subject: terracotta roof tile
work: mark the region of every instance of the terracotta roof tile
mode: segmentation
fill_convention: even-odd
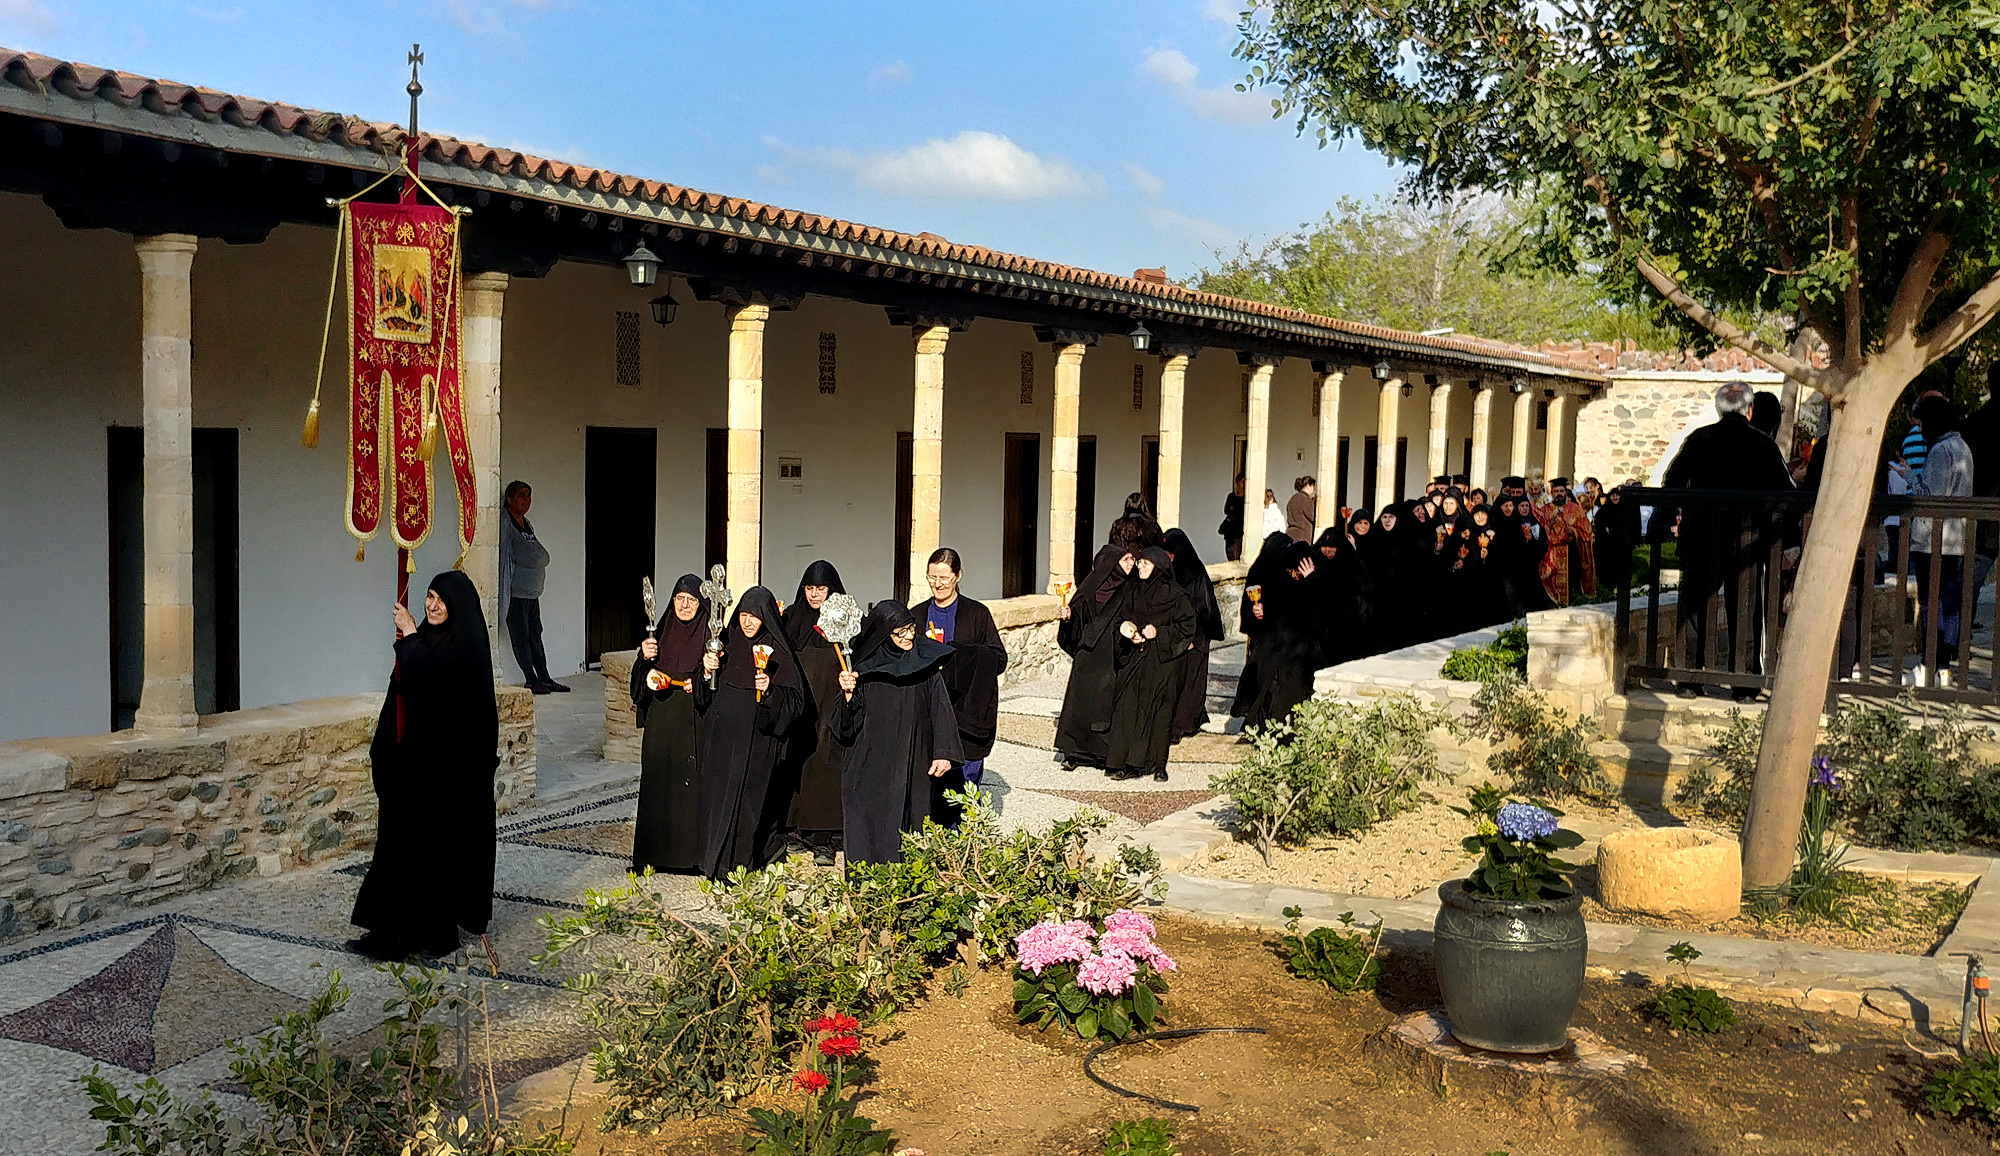
[[[437,163],[499,173],[650,200],[688,211],[715,213],[852,242],[1156,299],[1164,303],[1224,308],[1240,313],[1446,353],[1544,364],[1553,369],[1597,373],[1604,368],[1591,357],[1566,357],[1473,337],[1432,337],[1318,315],[1283,306],[1233,298],[1147,278],[1124,277],[954,242],[931,233],[908,234],[720,195],[448,137],[423,134],[423,155]],[[0,47],[0,81],[39,91],[51,87],[78,95],[142,103],[162,115],[181,113],[209,120],[222,118],[282,135],[296,135],[317,141],[332,138],[356,149],[393,154],[406,138],[400,126],[235,95]]]

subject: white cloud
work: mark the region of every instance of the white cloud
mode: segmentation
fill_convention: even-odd
[[[1145,197],[1156,198],[1164,191],[1164,181],[1157,175],[1138,165],[1128,162],[1123,165],[1127,176],[1136,189]]]
[[[1144,74],[1168,86],[1184,104],[1204,118],[1241,123],[1252,123],[1270,118],[1268,100],[1251,93],[1238,91],[1234,87],[1204,88],[1198,85],[1199,67],[1176,49],[1159,49],[1149,54],[1140,66]]]
[[[473,36],[506,36],[512,33],[507,23],[510,10],[542,11],[558,6],[566,6],[566,0],[440,0],[458,26]]]
[[[912,70],[906,62],[900,59],[873,69],[868,76],[870,87],[891,85],[906,80],[911,76]]]
[[[27,35],[49,35],[56,31],[57,23],[51,12],[37,0],[0,0],[0,30],[18,30]]]
[[[1221,224],[1187,215],[1156,205],[1147,207],[1145,211],[1148,222],[1158,231],[1190,240],[1209,250],[1227,249],[1239,238],[1235,231]]]
[[[1248,0],[1204,0],[1203,15],[1205,19],[1226,24],[1233,28],[1239,22],[1243,8],[1248,7]]]
[[[1022,201],[1089,195],[1102,189],[1102,179],[1082,172],[1061,159],[1046,159],[1023,148],[1003,135],[969,129],[948,140],[935,138],[903,150],[860,154],[847,149],[801,150],[770,136],[763,142],[786,162],[847,172],[861,184],[885,193],[926,198]],[[786,180],[784,168],[767,166],[759,172],[768,179]]]

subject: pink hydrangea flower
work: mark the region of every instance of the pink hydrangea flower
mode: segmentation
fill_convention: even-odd
[[[1148,916],[1126,909],[1120,909],[1105,918],[1104,925],[1107,931],[1135,930],[1141,933],[1149,940],[1156,938],[1157,934],[1155,926]]]
[[[1081,921],[1071,921],[1066,923],[1043,922],[1028,929],[1016,936],[1016,952],[1021,968],[1038,977],[1047,967],[1062,963],[1079,962],[1091,955],[1093,933],[1088,924]]]
[[[1148,964],[1157,971],[1175,971],[1174,961],[1158,948],[1151,938],[1144,934],[1137,927],[1128,926],[1108,930],[1099,938],[1098,952],[1116,951]]]
[[[1078,970],[1078,984],[1094,995],[1105,996],[1122,994],[1132,988],[1137,970],[1137,963],[1133,958],[1117,950],[1102,954],[1094,954],[1083,960]]]

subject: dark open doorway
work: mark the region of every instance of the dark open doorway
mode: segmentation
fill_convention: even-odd
[[[708,428],[706,442],[705,518],[703,578],[708,578],[707,570],[717,564],[726,564],[727,554],[728,488],[728,430],[724,428]]]
[[[1395,494],[1393,500],[1399,502],[1405,500],[1407,485],[1407,475],[1409,455],[1409,439],[1405,437],[1398,437],[1396,445],[1395,472]]]
[[[642,639],[650,623],[645,619],[641,580],[653,577],[655,547],[657,430],[650,428],[587,427],[585,453],[585,663],[597,663],[602,653],[632,648]]]
[[[1039,434],[1033,433],[1007,433],[1005,442],[1002,589],[1002,597],[1015,597],[1035,592],[1038,582],[1036,559],[1039,534],[1040,484]]]
[[[1095,529],[1095,510],[1097,451],[1097,443],[1094,435],[1083,435],[1078,438],[1077,455],[1077,482],[1074,574],[1079,579],[1088,572],[1097,547]]]
[[[195,706],[204,715],[240,709],[239,545],[238,432],[235,428],[198,428],[193,431],[193,538]],[[144,675],[144,483],[143,432],[137,427],[113,427],[107,430],[107,502],[109,541],[109,653],[112,730],[130,729],[140,698]]]
[[[1348,482],[1350,455],[1350,438],[1343,436],[1337,440],[1337,459],[1335,489],[1335,509],[1346,509],[1349,505],[1348,501],[1349,487]]]
[[[1158,493],[1159,481],[1160,439],[1155,435],[1144,435],[1142,439],[1139,489],[1148,509],[1157,519],[1159,511]]]
[[[1378,486],[1377,474],[1379,462],[1379,437],[1367,435],[1364,439],[1362,469],[1362,507],[1373,513],[1377,512]]]
[[[908,431],[899,431],[896,436],[894,553],[892,587],[892,598],[910,599],[911,560],[910,556],[913,502],[913,434]]]

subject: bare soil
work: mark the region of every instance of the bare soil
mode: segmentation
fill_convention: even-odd
[[[1605,1080],[1431,1068],[1386,1057],[1380,1035],[1400,1014],[1440,1005],[1427,955],[1395,954],[1378,993],[1343,998],[1287,974],[1268,935],[1185,920],[1161,920],[1161,943],[1182,965],[1167,1001],[1171,1026],[1256,1026],[1269,1035],[1214,1035],[1121,1048],[1099,1058],[1098,1073],[1121,1086],[1199,1105],[1200,1113],[1178,1112],[1115,1095],[1085,1079],[1081,1042],[1013,1023],[1009,974],[994,968],[976,973],[961,996],[938,994],[868,1034],[877,1071],[862,1092],[862,1111],[929,1156],[1098,1156],[1110,1123],[1152,1115],[1169,1120],[1183,1156],[1255,1154],[1662,1154],[1811,1153],[1922,1154],[1988,1151],[1992,1136],[1982,1126],[1921,1115],[1920,1085],[1936,1065],[1889,1029],[1759,1004],[1739,1005],[1742,1027],[1716,1038],[1672,1034],[1648,1016],[1649,991],[1608,982],[1590,982],[1574,1023],[1649,1061],[1648,1070]],[[737,1151],[745,1117],[732,1114],[670,1126],[654,1136],[587,1134],[582,1154],[710,1154]],[[583,1105],[570,1119],[592,1119],[595,1110]]]
[[[1843,876],[1844,893],[1835,919],[1808,918],[1780,910],[1763,910],[1747,899],[1739,916],[1720,922],[1669,919],[1606,909],[1595,899],[1596,871],[1594,864],[1578,872],[1574,880],[1587,896],[1582,910],[1586,920],[1640,925],[1664,929],[1806,943],[1848,950],[1882,952],[1920,956],[1933,954],[1952,931],[1970,896],[1970,886],[1913,883],[1849,873]]]

